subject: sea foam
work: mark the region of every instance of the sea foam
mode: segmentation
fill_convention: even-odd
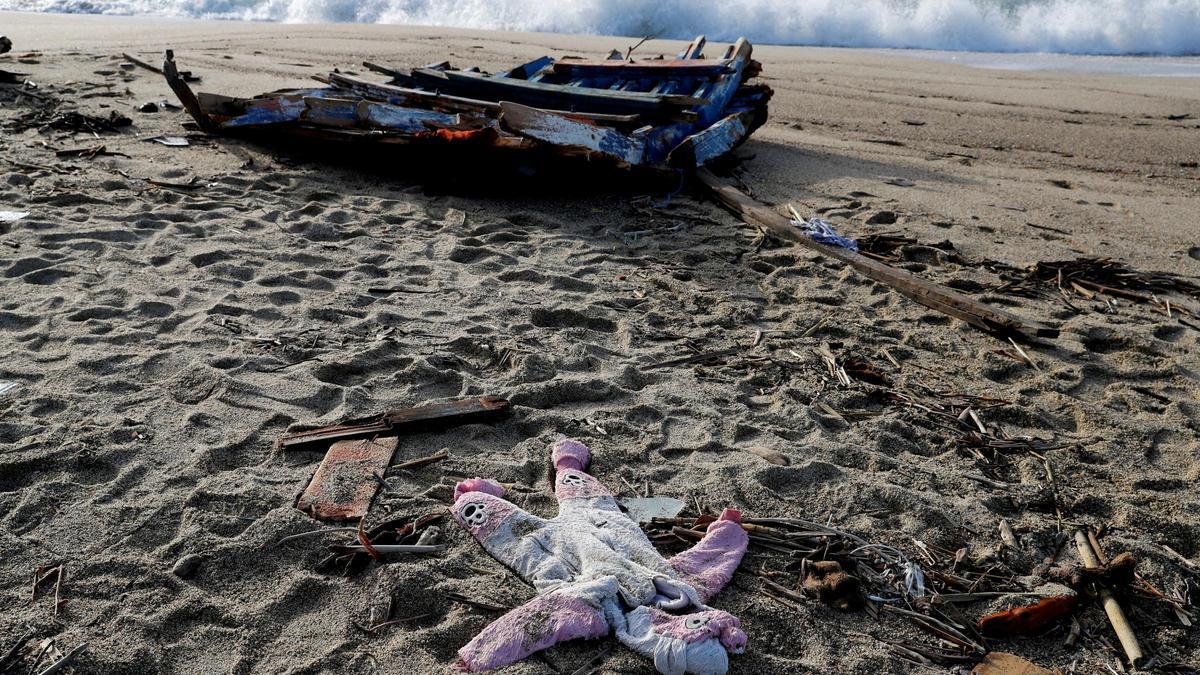
[[[38,11],[208,18],[302,23],[337,22],[412,24],[492,29],[658,37],[688,39],[699,33],[724,42],[743,35],[758,43],[951,50],[1123,55],[1127,54],[1200,55],[1200,0],[0,0],[0,9]]]

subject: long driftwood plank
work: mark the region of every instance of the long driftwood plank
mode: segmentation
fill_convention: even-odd
[[[566,60],[554,62],[550,69],[556,74],[573,77],[648,78],[713,77],[732,72],[729,62],[688,59],[686,60],[672,60],[629,62],[612,60],[608,61],[586,61]]]
[[[423,105],[428,105],[436,109],[451,110],[462,112],[474,112],[495,115],[500,113],[500,103],[496,101],[488,101],[406,88],[393,85],[377,83],[338,73],[332,73],[329,79],[332,84],[384,102]],[[545,108],[551,112],[556,112],[565,116],[592,121],[603,124],[622,125],[635,125],[643,122],[642,116],[635,114],[580,113],[550,108]]]
[[[747,221],[759,224],[783,238],[793,241],[827,256],[844,262],[872,280],[885,284],[922,305],[956,318],[987,331],[1009,336],[1056,338],[1060,332],[1057,328],[1021,317],[1006,311],[986,304],[928,280],[846,249],[819,243],[808,237],[788,218],[760,203],[706,169],[699,169],[695,175],[702,184],[707,187],[721,204]]]
[[[457,425],[492,421],[505,415],[510,409],[510,403],[504,398],[486,396],[389,411],[377,416],[360,420],[353,420],[342,424],[284,435],[277,441],[280,448],[291,448],[307,444],[376,435],[392,435],[442,429]]]
[[[669,114],[672,110],[706,104],[706,100],[690,96],[665,95],[550,84],[509,78],[490,77],[463,71],[440,71],[418,69],[413,71],[413,76],[424,87],[487,100],[505,100],[538,107],[549,107],[590,112],[621,114]]]

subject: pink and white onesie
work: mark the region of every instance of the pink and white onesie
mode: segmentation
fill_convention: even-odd
[[[604,637],[613,631],[621,643],[653,660],[659,672],[669,675],[726,673],[729,653],[742,653],[747,640],[736,617],[703,604],[730,580],[749,543],[738,511],[726,509],[694,548],[665,560],[635,522],[622,513],[610,492],[595,478],[584,472],[590,455],[586,445],[565,438],[554,444],[551,455],[555,471],[554,491],[560,505],[559,516],[543,520],[502,499],[503,487],[492,481],[476,478],[460,482],[455,491],[454,518],[472,533],[490,554],[534,586],[540,595],[496,620],[459,651],[461,670],[481,671],[504,666],[567,639]]]

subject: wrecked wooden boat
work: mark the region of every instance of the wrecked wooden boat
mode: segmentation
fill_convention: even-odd
[[[720,59],[704,58],[705,37],[699,36],[675,58],[631,60],[614,51],[605,60],[543,57],[501,73],[453,69],[447,61],[407,71],[365,62],[364,67],[391,78],[381,83],[338,71],[321,80],[323,88],[284,90],[244,99],[192,91],[177,69],[169,49],[162,69],[168,83],[201,129],[214,134],[256,136],[265,133],[342,142],[400,146],[448,147],[502,153],[542,153],[609,163],[620,168],[685,169],[700,166],[730,152],[766,121],[772,90],[764,84],[748,82],[758,75],[762,66],[751,58],[752,45],[743,38],[726,48]]]

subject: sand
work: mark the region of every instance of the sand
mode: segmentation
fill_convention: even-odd
[[[1061,338],[1025,347],[1038,369],[1013,356],[1012,345],[926,309],[811,252],[771,240],[687,191],[656,211],[661,190],[480,195],[426,189],[411,180],[305,159],[283,149],[195,136],[185,149],[139,141],[155,134],[182,135],[183,112],[135,113],[136,104],[174,98],[154,73],[117,68],[122,50],[156,61],[165,46],[205,79],[198,89],[241,96],[301,84],[334,68],[356,71],[364,58],[411,67],[445,58],[493,69],[545,54],[601,54],[637,40],[354,25],[295,26],[0,14],[16,54],[40,52],[28,65],[0,56],[0,68],[19,71],[89,113],[127,113],[135,124],[118,135],[0,134],[0,209],[30,213],[0,227],[0,380],[17,384],[0,399],[0,650],[31,627],[66,650],[87,642],[74,673],[445,672],[490,616],[445,598],[450,591],[511,605],[533,594],[452,523],[444,523],[445,554],[375,565],[346,579],[313,571],[330,537],[273,542],[318,526],[291,504],[320,460],[320,452],[277,452],[272,443],[286,429],[460,396],[502,394],[516,406],[510,421],[401,439],[397,462],[448,448],[450,460],[388,479],[396,494],[377,498],[371,517],[444,511],[455,476],[486,476],[519,486],[512,498],[530,511],[552,515],[555,502],[545,493],[546,447],[560,433],[582,438],[594,448],[593,473],[626,496],[642,486],[711,511],[732,505],[750,515],[812,517],[919,556],[919,542],[1025,575],[1052,548],[1058,528],[1105,524],[1107,552],[1133,551],[1145,579],[1171,593],[1187,574],[1160,546],[1200,556],[1200,365],[1197,332],[1152,306],[1085,300],[982,295],[1022,315],[1061,324]],[[776,94],[768,124],[742,149],[739,176],[763,200],[823,214],[849,236],[895,231],[927,243],[952,242],[957,256],[910,248],[903,266],[959,288],[997,282],[985,259],[1025,267],[1038,261],[1109,255],[1142,269],[1200,275],[1200,84],[1196,80],[985,70],[870,51],[763,47],[754,52]],[[932,641],[905,623],[809,602],[789,607],[762,596],[754,570],[780,561],[755,550],[715,604],[742,617],[751,642],[733,673],[916,671],[878,638]],[[1038,456],[1023,451],[986,464],[916,412],[884,403],[868,384],[838,385],[814,349],[863,356],[899,384],[994,397],[1007,404],[981,414],[986,423],[1066,445]],[[1079,614],[1085,639],[1068,649],[1063,628],[993,646],[1082,674],[1116,663],[1115,640],[1101,611],[1091,604]],[[1200,666],[1200,639],[1163,605],[1137,595],[1127,603],[1148,650],[1164,661]],[[368,635],[353,625],[391,597],[396,618],[427,616]],[[546,654],[560,673],[582,668],[600,645],[578,642]],[[49,587],[29,600],[36,567],[66,563],[57,617]],[[661,360],[740,345],[744,353],[712,363],[649,369]],[[599,672],[652,673],[648,663],[617,646]],[[58,160],[51,150],[97,143],[130,156]],[[1000,518],[1012,522],[1021,551],[998,552]],[[171,573],[176,561],[194,554],[200,563],[187,579]],[[790,466],[771,465],[745,448],[782,452]],[[532,659],[505,672],[547,673],[547,661]],[[198,183],[199,189],[157,188],[143,179]],[[650,41],[641,53],[673,52],[679,43]],[[984,470],[1005,485],[997,488],[964,477]],[[895,224],[868,223],[882,210],[896,214]],[[0,122],[26,109],[5,105]]]

